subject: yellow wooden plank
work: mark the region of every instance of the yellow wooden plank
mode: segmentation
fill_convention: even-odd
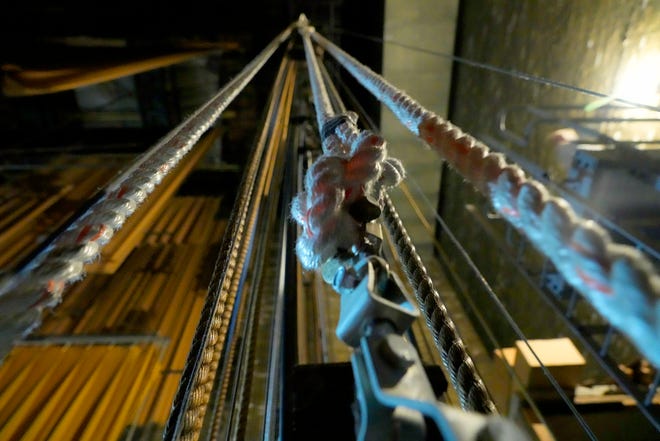
[[[165,229],[166,226],[175,215],[177,210],[177,207],[173,200],[164,210],[159,218],[149,231],[148,236],[147,242],[151,245],[157,245],[160,241],[160,237]]]
[[[30,232],[25,232],[23,233],[11,238],[15,239],[9,243],[2,249],[2,253],[0,255],[0,268],[8,267],[9,268],[13,267],[21,258],[31,252],[35,244],[36,236]]]
[[[173,242],[177,244],[181,244],[188,241],[186,240],[196,224],[200,223],[200,216],[204,211],[206,204],[204,198],[194,198],[193,203],[187,216],[174,234]]]
[[[16,211],[21,209],[22,206],[26,205],[31,202],[33,203],[37,202],[33,195],[13,195],[13,196],[4,201],[0,206],[0,215],[3,220],[0,224],[0,230],[11,224],[12,221],[18,217],[13,215]]]
[[[143,405],[138,414],[137,424],[143,426],[152,421],[152,415],[155,405],[159,400],[162,393],[163,386],[163,382],[165,375],[163,372],[163,367],[159,363],[160,369],[152,369],[149,375],[153,377],[150,381],[150,385],[148,393],[145,396]]]
[[[180,375],[170,374],[165,379],[155,407],[151,415],[151,421],[157,424],[164,425],[167,421],[180,380]]]
[[[142,271],[143,272],[149,270],[152,262],[159,251],[158,247],[146,245],[143,244],[135,249],[124,262],[119,270],[121,272],[120,277],[133,273]]]
[[[9,384],[14,382],[14,378],[21,372],[25,370],[28,364],[31,362],[33,353],[24,346],[17,346],[12,349],[6,357],[0,366],[0,396],[4,393],[5,389]]]
[[[83,425],[89,420],[95,409],[95,404],[114,376],[119,363],[118,359],[105,345],[94,348],[96,351],[100,352],[101,356],[93,372],[75,395],[74,398],[66,408],[64,413],[58,420],[55,426],[49,435],[47,439],[60,440],[76,440],[79,436]]]
[[[170,267],[178,268],[177,264],[171,264],[172,260],[176,258],[177,247],[170,245],[164,245],[160,244],[156,247],[159,247],[159,251],[156,255],[152,263],[151,269],[155,272],[171,272]]]
[[[111,329],[116,330],[120,329],[122,325],[122,321],[126,316],[131,307],[144,290],[149,279],[148,275],[142,272],[133,274],[133,279],[136,283],[124,291],[115,293],[114,298],[117,299],[113,307],[104,317],[104,328],[109,330]]]
[[[197,222],[195,223],[185,239],[185,242],[189,244],[205,244],[205,236],[207,235],[213,224],[213,219],[212,206],[205,201],[201,211],[198,216]]]
[[[219,243],[222,239],[225,233],[226,228],[229,220],[224,218],[216,221],[214,229],[209,239],[209,243]]]
[[[11,415],[14,408],[20,401],[20,393],[26,394],[26,392],[31,385],[33,379],[29,370],[25,369],[12,378],[15,380],[4,388],[0,397],[0,427],[4,426]]]
[[[186,265],[179,273],[175,275],[178,280],[173,282],[171,286],[174,290],[174,295],[172,296],[168,306],[163,315],[158,327],[158,335],[171,336],[175,328],[180,326],[182,318],[177,311],[184,303],[191,301],[190,291],[195,277],[199,269],[199,263],[203,256],[203,251],[198,247],[192,249],[186,248]]]
[[[65,412],[75,400],[84,385],[92,381],[92,375],[97,368],[103,357],[103,347],[85,346],[74,346],[68,352],[70,357],[75,358],[75,363],[70,372],[60,384],[55,392],[49,396],[30,425],[23,438],[29,440],[33,439],[38,440],[57,439],[50,436],[52,430]]]
[[[21,200],[21,204],[8,211],[0,221],[0,237],[1,240],[5,235],[7,230],[18,222],[25,213],[29,213],[38,204],[38,200],[35,195],[29,195],[29,196]]]
[[[74,333],[98,333],[103,327],[106,322],[107,316],[116,306],[117,302],[122,301],[116,297],[122,294],[136,284],[139,281],[128,277],[113,278],[107,288],[100,293],[90,293],[95,296],[95,300],[87,310],[84,315],[74,328]]]
[[[97,403],[91,416],[79,436],[80,441],[86,441],[107,440],[104,435],[113,423],[116,414],[118,410],[118,406],[122,405],[125,381],[124,378],[127,372],[131,372],[134,367],[134,362],[140,355],[140,348],[136,346],[127,348],[118,346],[109,346],[107,350],[114,366],[117,366],[113,373],[110,384],[106,388],[100,399]]]
[[[20,405],[28,399],[38,388],[41,381],[45,382],[51,369],[58,369],[57,366],[61,359],[59,352],[59,348],[45,348],[42,352],[38,348],[30,347],[24,352],[28,355],[29,360],[15,376],[11,377],[11,381],[7,387],[3,389],[2,395],[0,397],[0,427],[5,426],[11,417],[19,411]],[[40,363],[40,358],[42,355],[50,358],[54,362],[50,363]]]
[[[190,312],[186,317],[186,319],[183,325],[183,331],[180,338],[176,342],[176,351],[175,351],[168,367],[172,370],[183,370],[187,356],[189,352],[192,341],[205,301],[205,299],[200,297],[194,297],[195,300]]]
[[[169,327],[166,335],[169,339],[169,344],[166,349],[163,359],[163,363],[166,370],[177,369],[173,367],[174,358],[181,341],[185,336],[186,329],[185,324],[186,320],[183,318],[190,316],[193,312],[194,302],[190,301],[187,296],[181,296],[183,301],[175,307],[182,312],[179,316],[180,320],[173,321],[169,323]]]
[[[135,420],[136,413],[140,398],[143,398],[148,382],[145,382],[145,376],[154,368],[158,369],[155,363],[156,352],[153,347],[149,347],[142,351],[138,363],[134,363],[134,368],[125,379],[125,388],[127,392],[121,401],[122,405],[119,408],[114,420],[114,424],[111,426],[103,439],[112,440],[118,439],[120,435],[124,430],[126,426]]]
[[[141,425],[150,420],[149,419],[154,400],[162,393],[160,389],[163,369],[162,360],[162,346],[153,346],[154,354],[151,365],[148,370],[143,380],[143,384],[141,387],[144,392],[136,403],[137,407],[135,411],[131,413],[131,424]]]
[[[142,317],[142,323],[131,323],[133,328],[143,333],[151,333],[155,331],[156,321],[153,310],[155,303],[163,301],[165,291],[168,281],[168,275],[159,273],[151,276],[147,288],[131,312],[135,319]]]
[[[168,244],[173,243],[173,238],[175,233],[185,219],[185,217],[189,214],[191,207],[191,203],[190,198],[180,198],[176,212],[172,218],[165,227],[165,229],[162,234],[159,240],[159,243],[164,244]]]
[[[7,242],[12,239],[14,235],[19,234],[22,230],[27,229],[32,222],[46,210],[62,198],[65,194],[71,190],[72,186],[69,185],[61,189],[56,193],[42,200],[36,206],[30,206],[29,210],[21,215],[20,220],[5,230],[0,235],[0,248],[6,246]],[[22,208],[18,211],[22,211],[23,207]]]
[[[29,394],[22,400],[16,403],[10,410],[10,416],[0,430],[0,439],[14,439],[25,432],[42,410],[43,405],[61,385],[64,379],[68,377],[71,370],[75,363],[75,361],[72,357],[68,357],[68,347],[59,347],[60,351],[56,356],[52,357],[50,363],[35,363],[35,365],[47,365],[46,372],[41,376],[37,376],[33,378],[34,385],[31,390],[28,387]]]

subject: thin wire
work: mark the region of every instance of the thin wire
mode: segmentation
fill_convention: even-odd
[[[544,374],[560,396],[590,439],[597,441],[597,438],[587,423],[574,405],[531,346],[528,340],[513,318],[509,313],[504,305],[499,299],[487,280],[471,258],[468,253],[451,231],[448,226],[433,207],[420,186],[412,176],[406,177],[417,189],[426,204],[434,214],[435,219],[441,224],[443,230],[458,249],[460,253],[476,276],[514,331],[524,342],[538,362]],[[431,228],[430,224],[414,201],[404,180],[400,187],[406,196],[415,212],[427,231]],[[526,398],[537,412],[540,419],[544,419],[535,404],[532,404],[531,399],[528,394],[524,393]],[[373,125],[373,120],[363,108],[365,119],[372,124],[372,129],[377,131],[377,127]],[[429,234],[433,242],[436,242],[430,231]],[[486,333],[494,340],[494,336],[489,332]],[[340,79],[340,84],[348,89],[344,83]]]
[[[658,112],[660,112],[660,107],[636,102],[600,92],[595,91],[555,80],[526,73],[513,69],[508,69],[472,60],[459,56],[451,54],[419,47],[389,39],[366,35],[347,30],[340,28],[332,28],[342,33],[366,40],[381,43],[387,43],[411,50],[428,54],[452,60],[470,66],[479,68],[521,79],[545,85],[568,90],[599,98],[608,100],[608,102],[617,102],[636,107]]]
[[[454,245],[477,279],[484,288],[513,330],[524,342],[534,357],[538,362],[545,376],[571,411],[588,436],[595,441],[598,439],[592,431],[587,423],[548,369],[543,363],[532,347],[521,329],[517,324],[497,295],[483,274],[474,262],[467,251],[453,234],[449,227],[438,213],[431,207],[435,218],[440,224],[443,231]],[[428,199],[422,195],[428,204]],[[410,180],[414,183],[414,178]]]
[[[427,231],[435,249],[442,255],[445,260],[449,258],[437,239],[433,235],[433,229],[418,205],[413,196],[409,191],[405,181],[400,186],[409,204],[415,212],[419,220],[423,223],[424,227]],[[490,343],[497,349],[504,349],[498,341],[483,315],[472,298],[469,295],[464,297],[469,304],[469,306],[479,323],[483,328]],[[542,423],[548,425],[543,415],[518,376],[511,365],[505,363],[506,368],[510,376],[519,388],[524,398]],[[430,207],[430,202],[429,202],[418,183],[414,179],[409,177],[410,181]]]
[[[434,214],[434,218],[440,223],[443,232],[446,233],[450,240],[456,247],[463,258],[473,272],[480,283],[484,288],[511,327],[515,334],[522,339],[534,357],[538,362],[544,374],[553,387],[575,417],[578,422],[590,439],[596,441],[598,439],[582,416],[553,376],[544,364],[531,346],[527,338],[522,331],[499,298],[483,274],[474,262],[467,251],[453,234],[449,227],[435,209],[424,193],[420,186],[411,175],[406,178],[415,185],[426,204]],[[425,229],[429,229],[430,225],[419,209],[414,203],[414,199],[407,189],[405,181],[401,183],[401,189],[407,197],[410,203],[420,220],[424,225]],[[431,232],[428,233],[434,243],[436,239],[431,236]]]
[[[334,81],[338,82],[348,98],[355,107],[357,108],[361,115],[366,121],[368,125],[372,131],[377,131],[378,127],[359,101],[350,89],[346,84],[341,78],[336,69],[333,67],[330,72],[331,76],[333,77]]]

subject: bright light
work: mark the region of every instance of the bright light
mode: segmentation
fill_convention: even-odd
[[[636,103],[655,106],[660,104],[660,53],[653,53],[632,59],[620,74],[613,95],[617,98],[624,99]]]

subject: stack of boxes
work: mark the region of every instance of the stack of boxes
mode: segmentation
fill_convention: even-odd
[[[530,424],[539,440],[553,440],[552,436],[546,426],[535,420],[533,413],[529,412],[521,405],[522,401],[521,388],[525,389],[533,399],[559,399],[555,389],[545,374],[542,365],[546,368],[561,388],[565,390],[568,396],[572,396],[575,388],[579,381],[586,360],[569,338],[556,338],[524,341],[520,340],[516,341],[515,346],[498,349],[494,352],[496,360],[495,366],[497,378],[502,380],[490,390],[493,399],[501,414],[513,417],[521,416]]]

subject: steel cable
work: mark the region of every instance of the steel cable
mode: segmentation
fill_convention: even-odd
[[[565,199],[551,195],[543,184],[528,177],[518,165],[507,163],[503,155],[492,151],[483,143],[423,107],[412,98],[316,32],[310,36],[328,52],[375,97],[390,108],[404,126],[435,150],[458,172],[487,197],[503,218],[528,237],[535,247],[552,261],[564,278],[572,285],[614,326],[623,332],[654,365],[660,366],[660,342],[657,338],[660,325],[660,274],[642,253],[633,246],[614,243],[608,232],[595,222],[577,215]]]
[[[100,251],[161,181],[194,146],[200,138],[215,122],[224,110],[252,79],[283,41],[289,37],[293,24],[279,35],[232,80],[209,101],[152,147],[107,186],[100,198],[76,221],[28,265],[19,272],[0,282],[0,352],[3,346],[9,346],[13,340],[31,331],[39,322],[41,309],[58,305],[66,288],[83,277],[85,266],[97,259]]]
[[[192,440],[197,439],[201,430],[208,401],[219,361],[220,351],[224,343],[245,258],[245,237],[249,236],[253,223],[249,214],[254,203],[253,194],[265,147],[268,130],[266,125],[249,157],[244,175],[239,186],[238,195],[228,225],[210,283],[207,298],[192,342],[190,351],[164,432],[164,440]],[[281,43],[291,34],[291,25],[256,57],[264,63]],[[285,60],[282,61],[275,84],[279,84],[283,81]],[[276,98],[275,93],[271,98],[271,102],[266,120],[270,120]]]

